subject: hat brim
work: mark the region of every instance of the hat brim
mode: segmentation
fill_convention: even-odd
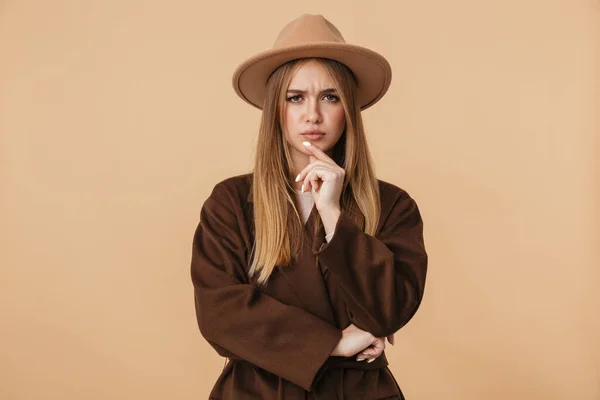
[[[351,69],[358,81],[356,100],[361,110],[365,110],[382,98],[387,91],[391,82],[391,67],[387,60],[381,55],[374,51],[367,48],[351,44],[330,42],[314,42],[310,44],[291,46],[281,49],[269,49],[247,59],[238,66],[234,72],[232,82],[235,92],[246,102],[259,109],[263,108],[267,80],[272,72],[281,65],[294,59],[316,57],[334,59],[344,64]]]

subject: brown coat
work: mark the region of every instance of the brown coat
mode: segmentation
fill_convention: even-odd
[[[343,335],[341,331],[351,323],[377,337],[384,337],[397,331],[413,317],[422,299],[428,260],[423,241],[423,224],[417,204],[405,191],[392,184],[379,180],[382,213],[376,234],[372,236],[363,233],[344,210],[341,214],[330,242],[324,241],[325,231],[314,206],[305,228],[309,242],[296,262],[289,266],[275,269],[266,288],[258,289],[248,278],[246,274],[253,235],[252,177],[251,173],[232,177],[217,183],[202,206],[199,223],[194,235],[191,268],[197,318],[201,334],[220,355],[229,359],[210,394],[210,399],[244,400],[249,399],[357,399],[403,399],[402,393],[388,367],[385,352],[373,362],[355,361],[356,357],[329,356]],[[312,234],[313,221],[317,221],[317,232]]]

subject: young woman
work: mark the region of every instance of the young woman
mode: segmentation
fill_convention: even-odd
[[[423,241],[423,224],[417,204],[404,189],[376,178],[360,113],[380,99],[388,89],[392,72],[386,59],[371,50],[346,43],[338,29],[322,16],[306,14],[289,23],[280,33],[274,47],[242,62],[233,75],[234,89],[245,101],[263,111],[253,172],[231,177],[217,183],[202,206],[199,223],[194,235],[191,274],[195,292],[196,315],[201,334],[219,354],[230,359],[211,391],[210,399],[404,399],[402,393],[388,367],[384,351],[386,336],[393,345],[393,334],[410,320],[422,301],[428,260]]]

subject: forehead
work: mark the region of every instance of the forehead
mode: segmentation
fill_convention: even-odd
[[[334,83],[328,72],[318,61],[310,59],[299,64],[296,70],[292,75],[288,88],[295,89],[309,90],[309,89],[314,88],[333,87]]]

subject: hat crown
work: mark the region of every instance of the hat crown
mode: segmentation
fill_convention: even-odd
[[[273,46],[274,49],[297,45],[301,45],[314,42],[329,42],[346,43],[340,31],[330,22],[320,14],[304,14],[286,25],[279,34]]]
[[[321,58],[334,60],[348,67],[354,75],[357,83],[356,102],[362,111],[373,105],[386,93],[391,81],[391,67],[386,59],[380,54],[368,48],[352,44],[348,44],[338,29],[321,14],[304,14],[288,23],[279,33],[272,47],[258,53],[247,59],[237,66],[232,77],[232,83],[235,91],[243,100],[257,108],[263,109],[267,93],[267,83],[275,70],[286,63],[294,60],[306,58]]]

